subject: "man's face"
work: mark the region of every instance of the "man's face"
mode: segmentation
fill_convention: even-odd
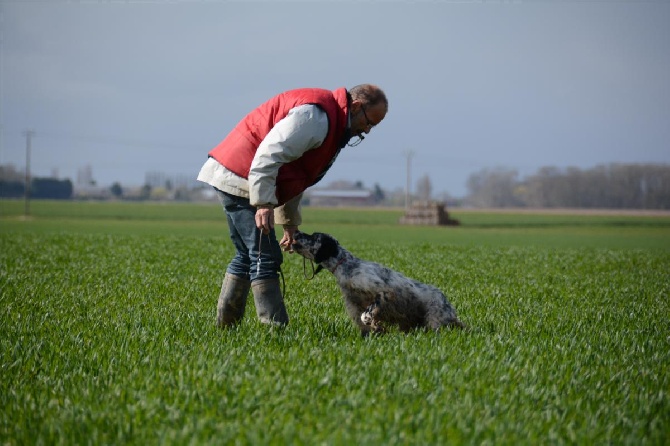
[[[382,103],[377,104],[373,106],[365,105],[361,102],[357,101],[353,101],[351,107],[351,135],[359,135],[363,133],[368,134],[372,128],[379,124],[384,118],[386,114],[386,105]]]

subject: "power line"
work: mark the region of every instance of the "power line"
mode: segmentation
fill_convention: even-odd
[[[414,155],[414,150],[408,150],[402,153],[406,158],[406,179],[405,202],[405,207],[407,211],[410,206],[410,198],[411,176],[411,160]]]

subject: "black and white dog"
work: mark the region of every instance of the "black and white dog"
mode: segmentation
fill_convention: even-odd
[[[442,326],[464,328],[464,324],[457,317],[455,310],[442,292],[435,287],[408,278],[400,273],[376,263],[359,259],[344,248],[330,235],[322,233],[309,234],[297,232],[294,237],[293,250],[307,259],[314,261],[317,265],[316,273],[324,267],[333,273],[342,292],[347,313],[366,337],[370,332],[383,333],[385,324],[397,325],[402,332],[421,327],[438,330]]]

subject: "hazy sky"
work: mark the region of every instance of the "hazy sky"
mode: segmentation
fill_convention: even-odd
[[[25,130],[32,129],[32,170],[35,175],[49,175],[55,168],[60,176],[75,179],[77,169],[90,164],[98,184],[142,185],[147,170],[196,176],[208,153],[248,111],[281,91],[302,87],[336,88],[370,82],[384,88],[390,101],[388,117],[356,148],[346,148],[321,184],[346,179],[390,189],[405,187],[407,151],[412,151],[412,188],[418,178],[428,173],[435,191],[464,196],[468,175],[485,168],[516,168],[523,177],[544,166],[589,168],[602,163],[670,162],[670,1],[501,1],[221,1],[1,1],[0,100],[0,164],[25,165]]]

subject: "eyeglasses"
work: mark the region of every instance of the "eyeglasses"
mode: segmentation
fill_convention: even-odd
[[[361,108],[363,112],[365,118],[367,122],[367,126],[371,128],[370,129],[374,128],[376,125],[377,124],[373,124],[368,117],[364,107],[365,106],[361,105]]]

